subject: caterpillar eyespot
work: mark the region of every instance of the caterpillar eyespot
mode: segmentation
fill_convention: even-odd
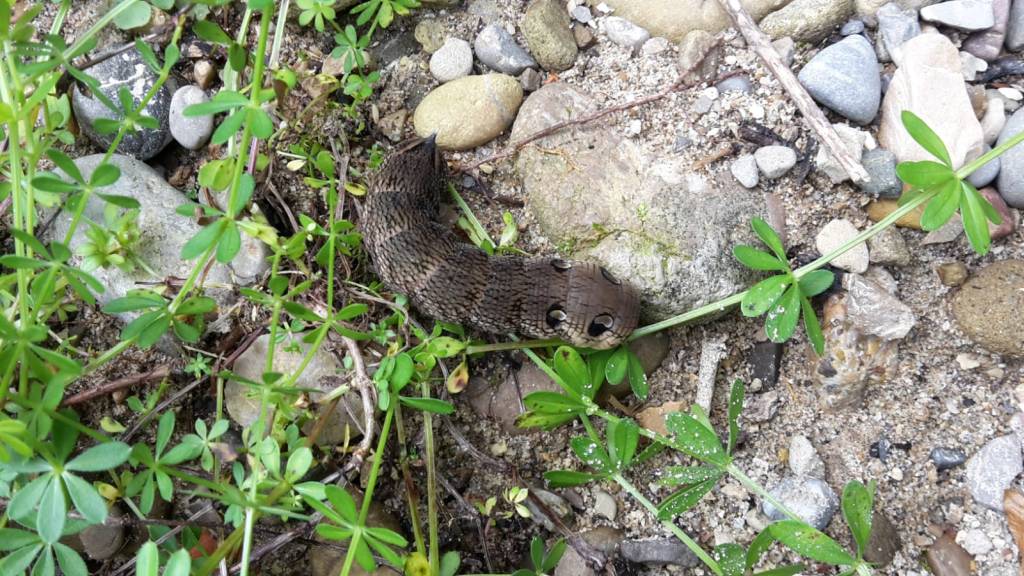
[[[401,144],[371,181],[359,224],[366,250],[380,279],[392,290],[408,295],[415,309],[435,319],[498,334],[516,333],[531,338],[558,338],[578,347],[605,349],[618,345],[636,328],[639,317],[639,300],[635,290],[595,263],[557,258],[527,257],[509,255],[491,256],[473,245],[459,241],[452,231],[438,223],[439,208],[445,184],[445,164],[431,137]]]

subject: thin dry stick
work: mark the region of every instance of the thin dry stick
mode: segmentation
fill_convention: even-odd
[[[865,183],[871,180],[860,162],[849,154],[844,143],[823,113],[784,62],[771,44],[771,40],[757,25],[738,0],[718,0],[729,15],[735,26],[742,34],[750,46],[775,76],[804,117],[808,125],[817,135],[820,142],[842,167],[854,183]]]
[[[624,103],[599,110],[591,114],[558,122],[511,144],[503,150],[497,153],[464,165],[458,165],[453,169],[453,173],[463,173],[477,168],[484,163],[497,161],[513,155],[526,145],[555,133],[567,127],[585,124],[615,113],[623,111],[659,100],[671,93],[694,84],[699,80],[693,73],[699,68],[710,53],[718,47],[717,39],[704,55],[698,59],[671,84],[655,93]]]
[[[94,388],[85,391],[65,399],[60,406],[71,406],[83,403],[93,399],[122,389],[129,388],[138,384],[161,380],[169,376],[170,372],[170,366],[165,364],[160,366],[153,370],[145,373],[124,377]]]

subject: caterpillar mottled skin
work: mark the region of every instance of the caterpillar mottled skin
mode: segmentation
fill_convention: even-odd
[[[559,338],[575,346],[606,350],[622,342],[637,326],[640,305],[636,292],[597,264],[553,258],[526,258],[518,256],[489,256],[481,249],[459,241],[451,231],[437,222],[441,195],[445,181],[445,163],[432,138],[419,139],[398,148],[372,180],[360,223],[366,249],[380,278],[391,289],[408,295],[417,309],[434,319],[461,324],[491,333],[515,333],[534,338]]]

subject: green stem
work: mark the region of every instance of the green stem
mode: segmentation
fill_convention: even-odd
[[[427,473],[427,493],[428,535],[429,539],[428,552],[428,557],[431,569],[431,574],[439,574],[439,536],[437,502],[436,457],[432,419],[432,413],[425,411],[421,414],[423,418]],[[430,398],[429,382],[425,381],[421,383],[421,394],[423,398]]]
[[[417,551],[422,555],[427,556],[427,549],[424,541],[419,517],[418,504],[414,493],[412,475],[408,463],[408,452],[406,448],[406,437],[403,422],[401,404],[397,402],[395,424],[399,451],[399,464],[405,485],[405,490],[410,519]]]
[[[109,10],[98,20],[71,46],[65,49],[61,56],[63,61],[67,61],[78,53],[92,38],[96,36],[108,25],[112,22],[123,12],[132,7],[136,3],[129,1],[122,1]]]
[[[365,529],[370,506],[380,470],[389,433],[395,410],[394,403],[398,401],[395,397],[385,414],[374,457],[374,461],[369,475],[367,487],[363,499],[357,524],[360,529],[355,531],[351,542],[349,543],[341,575],[345,576],[349,575],[362,534]]]
[[[750,478],[733,463],[726,467],[726,472],[731,476],[738,481],[749,491],[760,497],[791,519],[799,522],[806,523],[806,521],[773,496],[759,484]]]
[[[681,541],[717,575],[721,576],[723,572],[719,564],[697,543],[685,532],[669,520],[662,520],[661,524]],[[649,500],[632,484],[620,474],[614,474],[610,477],[617,483],[632,497],[653,515],[658,517],[658,508]]]
[[[970,174],[1004,153],[1011,148],[1024,141],[1024,131],[1018,133],[1002,144],[992,149],[978,158],[957,170],[956,177],[962,180]]]
[[[488,344],[470,345],[466,347],[466,354],[470,355],[489,352],[538,348],[556,347],[566,343],[558,339],[539,339],[535,340],[501,342]]]

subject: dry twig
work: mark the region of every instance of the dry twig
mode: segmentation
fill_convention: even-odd
[[[170,375],[170,366],[165,364],[160,366],[155,369],[145,373],[132,375],[118,379],[103,385],[86,390],[80,393],[65,399],[60,406],[71,406],[83,403],[98,397],[139,384],[162,380]]]

